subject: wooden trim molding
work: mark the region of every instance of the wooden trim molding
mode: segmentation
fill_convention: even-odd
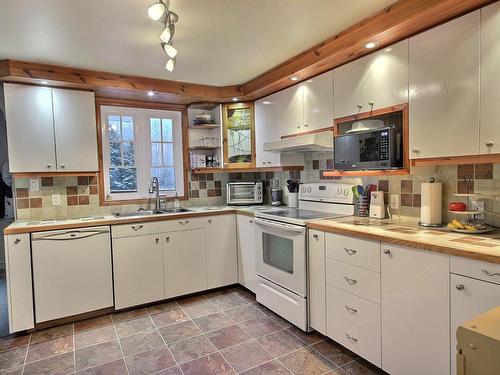
[[[400,0],[377,13],[368,17],[282,63],[257,77],[243,84],[224,86],[213,86],[135,76],[14,60],[0,60],[0,80],[14,82],[38,83],[42,80],[47,80],[52,85],[95,90],[97,96],[185,104],[203,101],[224,103],[230,102],[232,97],[237,97],[241,100],[252,100],[260,98],[300,82],[290,82],[289,77],[294,74],[303,80],[311,78],[404,39],[494,2],[495,0]],[[377,49],[367,50],[363,45],[370,41],[378,42]],[[151,98],[146,95],[149,89],[158,94]]]
[[[15,172],[11,174],[13,178],[18,178],[41,177],[60,177],[81,176],[86,176],[91,177],[95,176],[100,172],[96,171],[83,171],[81,172]]]
[[[296,171],[300,171],[305,168],[302,166],[281,166],[279,167],[254,167],[232,168],[202,168],[194,169],[190,172],[194,174],[213,173],[235,173],[244,172],[242,173],[251,172],[273,172]]]
[[[132,204],[150,204],[154,199],[149,198],[137,199],[107,200],[105,196],[104,179],[104,169],[102,143],[102,132],[103,132],[101,120],[101,106],[107,105],[112,106],[127,107],[134,108],[164,110],[175,111],[181,112],[182,133],[183,141],[182,149],[183,161],[183,175],[184,195],[178,197],[179,200],[189,200],[189,159],[188,136],[188,119],[187,106],[183,105],[166,103],[158,103],[139,101],[126,100],[113,98],[99,98],[96,98],[96,122],[97,132],[98,162],[99,170],[98,174],[99,198],[100,206]],[[171,197],[161,196],[161,198],[169,200],[175,198]]]
[[[313,130],[309,131],[302,132],[294,134],[287,135],[281,136],[281,139],[294,138],[294,137],[306,135],[311,134],[321,133],[327,131],[334,131],[334,127],[332,126],[328,127],[326,127]]]
[[[500,163],[500,154],[482,154],[478,155],[471,155],[459,156],[441,157],[429,158],[411,159],[411,166],[424,166],[447,165],[470,164],[493,163]]]

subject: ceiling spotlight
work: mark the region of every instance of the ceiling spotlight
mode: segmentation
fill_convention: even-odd
[[[176,60],[174,58],[170,58],[167,62],[165,66],[166,69],[171,72],[173,71],[176,63]]]
[[[148,8],[148,13],[149,17],[155,21],[159,20],[165,13],[166,12],[166,8],[165,4],[161,1],[159,1],[159,2],[152,5]]]
[[[301,78],[300,77],[296,76],[291,76],[289,79],[289,80],[293,81],[297,81]]]
[[[156,94],[152,91],[148,91],[147,94],[147,95],[151,97],[155,95]]]
[[[166,43],[170,43],[174,33],[174,25],[172,24],[167,25],[160,35],[160,39],[164,42]]]
[[[235,97],[231,99],[233,100],[232,101],[236,102],[236,101],[240,100],[236,97]]]
[[[385,51],[388,52],[392,51],[392,48],[391,47],[385,48],[384,52]]]
[[[269,101],[263,101],[262,104],[267,105],[271,104],[271,102]]]
[[[369,42],[365,44],[365,48],[370,49],[371,49],[375,48],[378,44],[379,43],[373,42]]]
[[[49,82],[45,80],[43,80],[40,82],[42,85],[46,85],[50,83]]]
[[[171,58],[175,58],[175,57],[177,54],[177,49],[170,44],[164,43],[162,43],[162,46],[166,54]]]

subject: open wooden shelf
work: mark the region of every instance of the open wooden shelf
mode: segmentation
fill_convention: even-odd
[[[447,165],[470,164],[493,163],[500,163],[500,154],[491,154],[469,155],[460,156],[440,157],[429,158],[411,159],[411,166],[424,166]]]
[[[198,125],[189,125],[188,128],[191,129],[214,129],[219,128],[222,126],[219,124],[202,124]]]
[[[350,171],[339,171],[335,170],[329,171],[324,171],[322,176],[329,177],[336,177],[340,176],[345,177],[350,177],[373,176],[385,176],[402,175],[406,175],[410,174],[410,168],[402,168],[404,169],[386,170],[372,170]]]
[[[220,148],[220,146],[192,146],[194,147],[189,147],[189,150],[219,150]]]
[[[192,169],[192,173],[196,174],[205,173],[229,173],[252,172],[275,172],[294,171],[298,171],[303,170],[304,166],[284,166],[280,167],[264,167],[242,168],[221,168],[223,167],[215,168],[200,168]]]

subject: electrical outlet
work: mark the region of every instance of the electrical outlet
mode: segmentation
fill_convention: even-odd
[[[396,194],[391,194],[390,197],[390,208],[396,210],[400,208],[400,195]]]
[[[59,194],[52,194],[52,204],[53,206],[57,206],[61,205],[61,195]]]

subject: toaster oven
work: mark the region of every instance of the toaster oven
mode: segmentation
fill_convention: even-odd
[[[227,205],[246,205],[261,204],[263,201],[263,186],[262,182],[231,182],[227,184]]]

